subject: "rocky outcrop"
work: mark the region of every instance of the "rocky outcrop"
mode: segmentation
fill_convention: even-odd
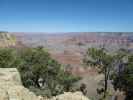
[[[17,70],[18,69],[12,68],[0,68],[0,100],[39,100],[37,96],[33,93],[31,92],[27,89],[22,86],[20,76]]]
[[[61,95],[59,95],[50,99],[41,97],[42,96],[36,96],[35,94],[24,87],[22,85],[19,73],[16,68],[0,68],[0,100],[89,100],[88,98],[82,95],[82,93],[78,92],[75,93],[67,92]]]
[[[0,47],[9,47],[17,45],[16,44],[16,37],[15,36],[10,34],[6,32],[0,32]]]

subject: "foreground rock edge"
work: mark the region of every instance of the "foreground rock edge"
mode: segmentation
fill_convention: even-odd
[[[77,92],[73,93],[69,92],[63,92],[65,93],[51,98],[50,99],[48,98],[44,98],[40,96],[36,96],[33,92],[29,91],[28,89],[23,86],[22,85],[21,79],[18,71],[16,68],[0,68],[0,100],[89,100],[88,98],[84,96],[81,92]]]

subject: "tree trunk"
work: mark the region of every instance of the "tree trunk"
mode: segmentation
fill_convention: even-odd
[[[34,81],[36,86],[39,88],[40,88],[39,81],[38,83],[38,79],[37,77]]]
[[[105,76],[104,85],[104,98],[106,98],[106,96],[108,84],[107,72],[107,68],[105,68],[104,78]]]

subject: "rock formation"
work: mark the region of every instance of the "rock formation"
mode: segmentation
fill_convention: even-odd
[[[16,45],[16,37],[15,36],[10,34],[7,32],[0,32],[0,47],[11,47]]]
[[[29,90],[22,86],[22,85],[19,73],[16,68],[0,68],[0,100],[89,100],[88,98],[82,95],[82,93],[78,92],[75,93],[67,92],[61,95],[57,96],[54,97],[50,99],[46,98],[42,98],[41,96],[37,96],[32,92],[29,91]]]
[[[20,77],[18,72],[17,69],[13,68],[0,68],[0,100],[38,100],[38,97],[31,92],[27,89],[22,86]]]

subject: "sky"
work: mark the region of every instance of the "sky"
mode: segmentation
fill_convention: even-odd
[[[133,32],[133,0],[0,0],[0,31],[19,32]]]

